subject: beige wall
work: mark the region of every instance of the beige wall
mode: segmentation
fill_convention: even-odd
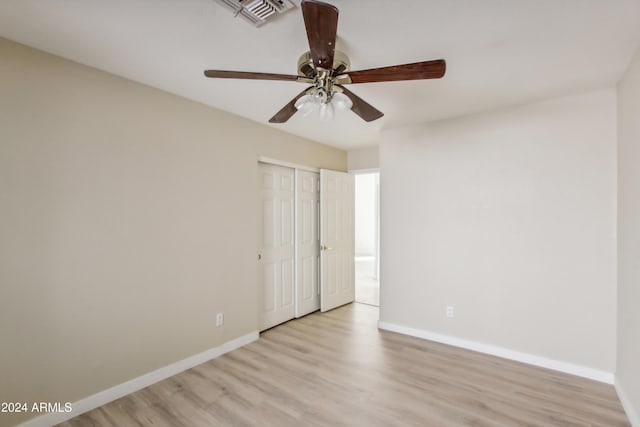
[[[640,52],[639,52],[618,87],[619,128],[618,161],[618,341],[616,383],[628,414],[635,422],[635,426],[640,426],[640,209]]]
[[[391,324],[493,346],[611,374],[615,371],[616,321],[616,92],[612,89],[427,125],[410,127],[384,132],[380,150],[381,200],[381,321]],[[445,317],[446,305],[454,306],[455,318]]]
[[[247,120],[0,39],[0,392],[0,401],[74,401],[223,343],[257,329],[256,248],[257,243],[256,196],[257,160],[259,155],[317,167],[346,170],[346,152],[295,137]],[[23,418],[0,415],[0,425],[11,425]],[[225,313],[225,326],[215,329],[215,312]]]
[[[373,146],[371,147],[367,147],[350,150],[348,152],[348,170],[351,171],[379,169],[379,146]]]

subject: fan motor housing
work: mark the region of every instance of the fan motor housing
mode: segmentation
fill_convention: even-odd
[[[298,61],[298,75],[310,78],[314,78],[316,76],[316,72],[311,54],[309,50],[301,55]],[[334,75],[342,74],[350,69],[350,62],[348,57],[342,52],[335,50],[332,70],[338,71]]]

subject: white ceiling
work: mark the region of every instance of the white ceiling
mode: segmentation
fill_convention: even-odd
[[[415,123],[422,123],[614,85],[622,75],[640,41],[640,0],[368,0],[329,0],[340,10],[337,47],[349,56],[353,70],[443,58],[447,59],[447,75],[439,80],[351,85],[350,89],[386,114],[382,119],[367,124],[351,112],[341,114],[329,123],[316,117],[295,115],[287,124],[273,126],[291,133],[345,149],[376,144],[381,129]],[[0,5],[0,36],[263,123],[304,88],[295,82],[208,79],[203,76],[204,68],[296,74],[297,57],[309,48],[298,1],[295,8],[257,29],[212,0],[1,0]]]

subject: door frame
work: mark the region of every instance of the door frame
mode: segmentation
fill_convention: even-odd
[[[317,168],[295,163],[283,161],[276,159],[268,157],[262,156],[258,156],[257,162],[262,163],[272,164],[273,165],[287,167],[295,169],[305,170],[306,171],[319,173],[321,168]]]

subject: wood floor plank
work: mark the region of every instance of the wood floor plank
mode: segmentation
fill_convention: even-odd
[[[355,426],[521,427],[575,426],[630,427],[613,386],[529,365],[377,329],[378,308],[363,304],[352,304],[326,313],[315,313],[264,332],[258,341],[63,423],[59,427],[156,426],[238,426],[242,427]]]

